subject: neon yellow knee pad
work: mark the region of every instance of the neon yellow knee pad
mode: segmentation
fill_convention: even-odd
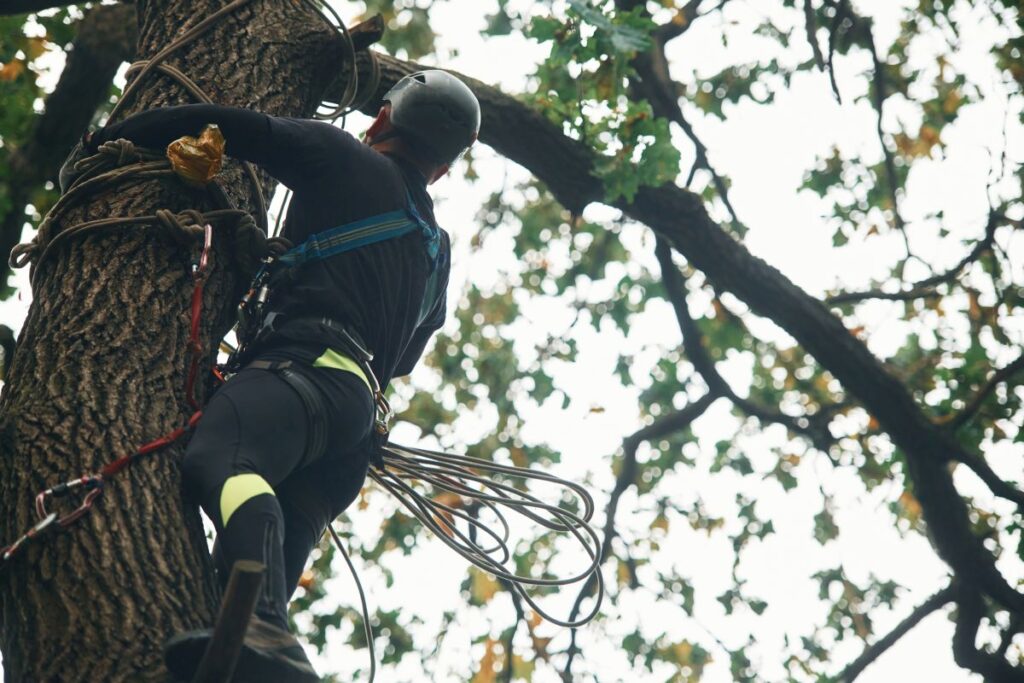
[[[220,513],[222,526],[226,526],[232,514],[242,505],[249,500],[259,495],[266,494],[274,495],[274,491],[267,481],[259,475],[254,473],[244,473],[228,478],[222,488],[220,496]]]

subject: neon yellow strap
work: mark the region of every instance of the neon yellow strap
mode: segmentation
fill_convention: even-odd
[[[223,486],[220,497],[220,509],[222,525],[226,526],[231,516],[242,504],[259,495],[266,494],[274,495],[274,491],[267,481],[259,475],[254,473],[246,473],[230,477]]]
[[[314,367],[324,367],[336,369],[353,373],[363,380],[367,387],[372,393],[373,389],[370,383],[362,369],[353,359],[332,349],[328,348],[321,356],[313,362]]]

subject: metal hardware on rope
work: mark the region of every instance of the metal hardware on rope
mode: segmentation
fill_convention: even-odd
[[[200,323],[204,286],[210,274],[210,254],[212,247],[212,227],[208,222],[204,227],[203,245],[193,273],[193,291],[191,299],[191,321],[188,348],[190,360],[185,387],[186,397],[192,409],[198,411],[201,406],[195,396],[195,385],[198,374],[199,366],[203,350],[200,335]]]
[[[0,549],[0,561],[7,562],[18,553],[25,544],[40,537],[43,533],[53,528],[53,524],[58,521],[57,513],[50,513],[12,543]]]

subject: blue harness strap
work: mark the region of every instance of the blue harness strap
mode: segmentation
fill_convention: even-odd
[[[367,245],[398,237],[419,229],[422,235],[430,267],[429,275],[426,282],[417,325],[426,320],[436,304],[440,294],[437,269],[440,249],[440,230],[422,218],[411,195],[407,189],[405,208],[348,223],[315,233],[299,244],[278,257],[276,263],[292,268],[334,256]],[[256,276],[257,280],[267,267],[263,266]]]
[[[363,246],[398,237],[417,229],[423,234],[432,272],[436,266],[440,240],[439,230],[423,219],[417,209],[411,196],[407,191],[406,208],[370,217],[324,230],[309,236],[305,241],[278,257],[278,262],[294,268],[309,262],[325,259]]]

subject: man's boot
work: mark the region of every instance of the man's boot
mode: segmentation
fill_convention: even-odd
[[[233,678],[238,683],[319,683],[319,678],[294,635],[253,615],[245,635],[242,648]],[[164,648],[165,660],[170,671],[181,681],[191,681],[212,637],[212,629],[203,629],[177,635],[168,640]]]

